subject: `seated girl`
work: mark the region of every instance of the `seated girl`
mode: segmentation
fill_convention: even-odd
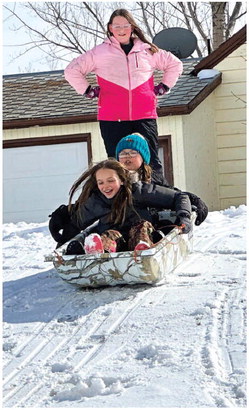
[[[120,162],[130,171],[133,181],[142,181],[155,183],[154,178],[154,172],[150,166],[150,152],[148,144],[145,138],[140,134],[136,132],[121,139],[117,145],[116,150],[116,159]],[[197,215],[195,222],[196,225],[200,225],[206,218],[208,214],[208,208],[204,201],[196,195],[189,192],[185,192],[189,197],[191,204],[195,207]],[[174,189],[179,191],[179,189],[168,185],[163,185]]]
[[[70,191],[69,210],[71,206],[72,198],[77,189],[83,184],[81,193],[74,206],[74,211],[71,215],[71,222],[82,231],[97,221],[93,234],[86,238],[84,243],[80,242],[81,248],[77,247],[75,241],[70,243],[67,250],[68,254],[107,252],[126,250],[139,250],[149,248],[153,243],[153,230],[152,219],[149,208],[165,208],[177,211],[177,224],[182,233],[188,233],[191,228],[191,205],[187,195],[172,189],[140,181],[132,183],[129,171],[119,162],[114,159],[107,159],[93,166],[81,175],[73,185]]]

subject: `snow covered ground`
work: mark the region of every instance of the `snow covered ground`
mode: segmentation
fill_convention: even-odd
[[[194,227],[194,251],[185,262],[166,278],[166,283],[159,286],[140,285],[88,290],[76,288],[61,280],[51,263],[44,263],[44,254],[50,253],[55,244],[49,234],[47,223],[35,224],[4,224],[3,261],[4,274],[3,293],[3,393],[4,407],[61,407],[109,408],[180,407],[186,408],[201,407],[246,407],[246,226],[246,207],[242,205],[237,208],[232,207],[223,211],[210,213],[206,221],[199,227]]]

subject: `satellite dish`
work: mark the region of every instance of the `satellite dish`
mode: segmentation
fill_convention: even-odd
[[[157,34],[156,35],[153,40],[153,43],[163,50],[169,51],[180,59],[186,58],[192,54],[195,50],[197,45],[197,38],[193,32],[184,28],[167,28],[169,29],[164,29]]]

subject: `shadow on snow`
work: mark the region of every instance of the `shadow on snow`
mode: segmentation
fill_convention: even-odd
[[[91,288],[82,288],[76,287],[65,282],[59,277],[54,268],[29,276],[15,280],[9,281],[3,283],[3,321],[9,323],[49,322],[54,321],[62,322],[65,321],[72,321],[89,314],[94,310],[106,305],[129,298],[133,298],[137,293],[146,290],[151,285],[135,285],[131,286],[127,285],[113,287]]]

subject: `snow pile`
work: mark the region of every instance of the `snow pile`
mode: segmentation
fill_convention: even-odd
[[[89,408],[152,407],[215,407],[246,407],[246,217],[247,207],[242,205],[217,212],[211,212],[205,222],[199,227],[194,227],[194,251],[187,260],[166,278],[166,283],[159,286],[140,285],[98,289],[81,289],[71,286],[59,278],[52,264],[44,262],[44,256],[54,249],[55,244],[48,231],[48,222],[40,224],[4,224],[3,229],[3,277],[3,393],[4,407],[85,407]]]
[[[59,401],[63,401],[67,400],[72,401],[78,400],[89,397],[88,398],[96,396],[114,394],[120,393],[123,390],[122,383],[114,378],[104,378],[97,376],[93,376],[85,381],[81,380],[81,378],[72,376],[67,383],[75,385],[75,386],[68,390],[63,391],[58,393],[54,392],[51,392],[51,395],[55,394],[55,400]]]

